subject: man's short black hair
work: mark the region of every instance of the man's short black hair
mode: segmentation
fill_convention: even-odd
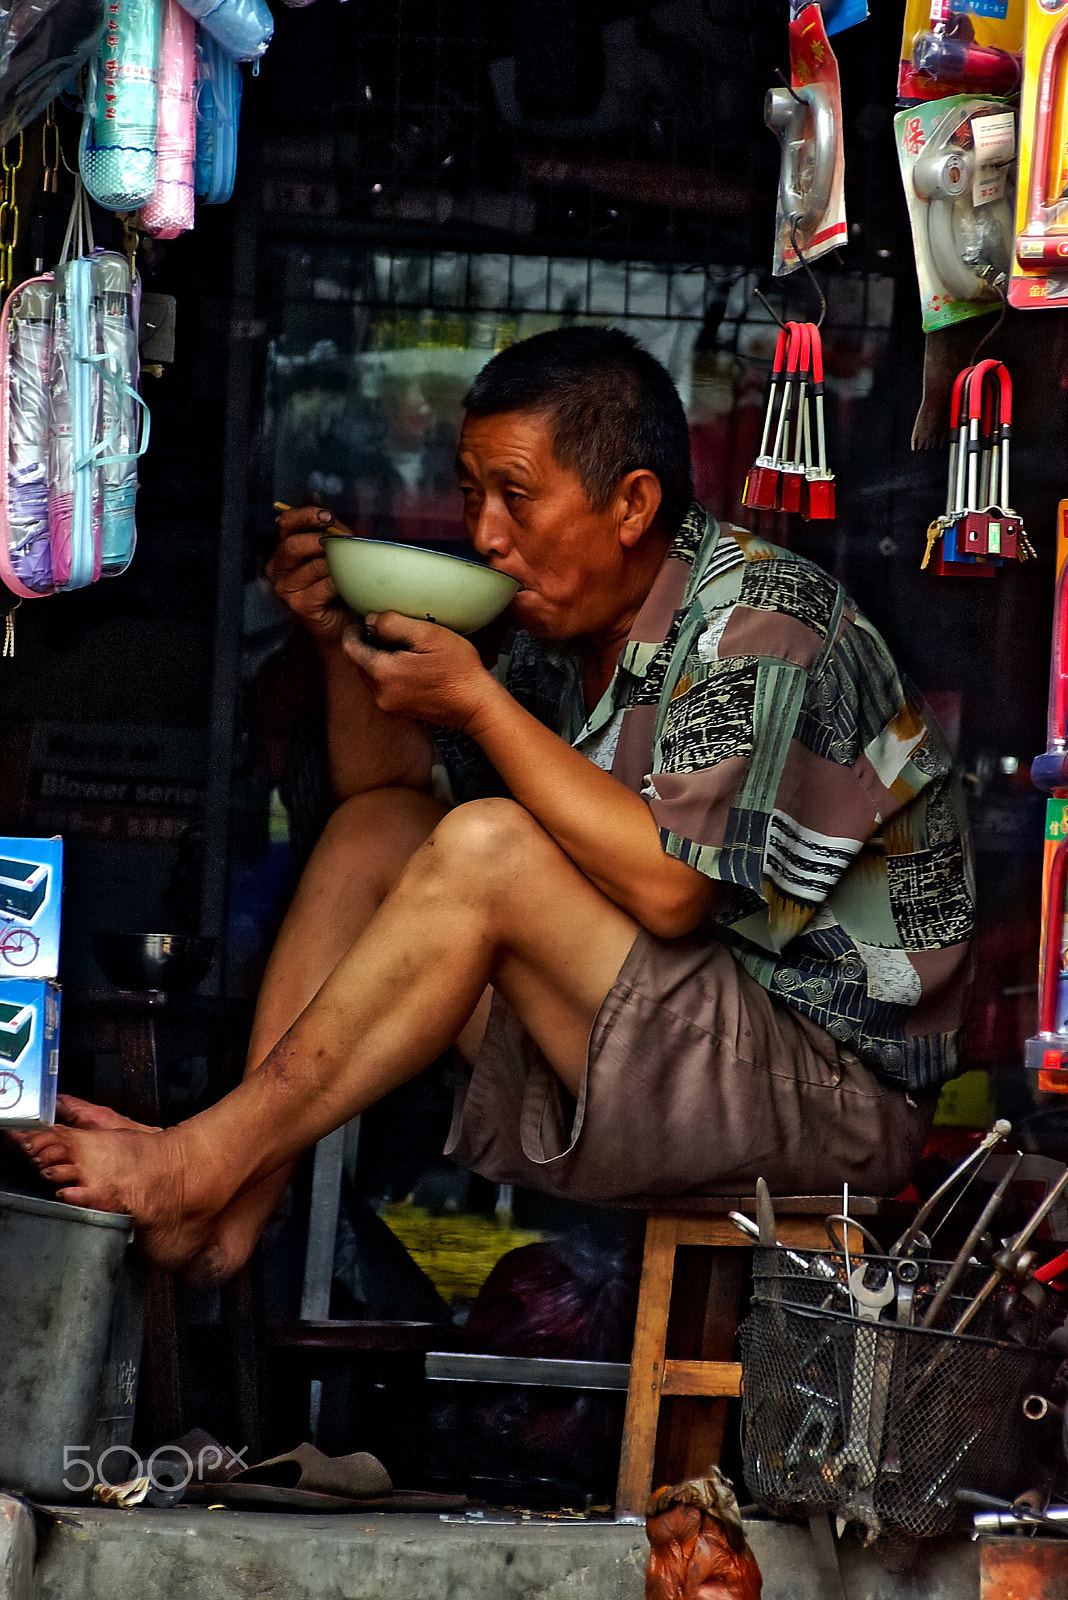
[[[663,491],[659,519],[673,533],[681,522],[693,497],[689,435],[681,399],[667,370],[630,335],[616,328],[574,325],[538,334],[500,351],[480,370],[463,402],[468,416],[483,417],[513,412],[541,413],[549,422],[555,459],[576,473],[593,508],[603,510],[625,474],[643,467],[656,475]]]

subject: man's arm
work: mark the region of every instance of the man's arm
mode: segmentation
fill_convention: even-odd
[[[350,630],[344,647],[366,677],[379,707],[398,715],[414,715],[461,729],[477,741],[519,804],[530,812],[578,867],[611,900],[658,937],[678,937],[694,929],[712,907],[718,887],[704,875],[663,851],[656,823],[644,801],[531,716],[482,666],[472,645],[437,625],[410,621],[391,613],[374,621],[384,641],[407,646],[395,652],[374,650]]]
[[[352,623],[352,614],[342,603],[333,584],[318,540],[325,526],[334,521],[331,511],[307,507],[285,512],[279,518],[279,543],[265,572],[276,593],[293,612],[313,638],[322,663],[326,696],[328,753],[332,786],[339,801],[376,788],[395,786],[422,789],[430,785],[432,745],[425,728],[409,718],[390,715],[379,709],[363,676],[341,648],[345,628]]]

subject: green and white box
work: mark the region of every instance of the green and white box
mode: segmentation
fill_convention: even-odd
[[[54,979],[58,974],[62,880],[62,838],[0,837],[0,979]]]
[[[49,1126],[54,1122],[58,1069],[60,989],[53,981],[4,979],[0,981],[0,1127],[31,1128]]]

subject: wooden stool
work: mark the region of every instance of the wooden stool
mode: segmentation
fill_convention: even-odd
[[[728,1400],[741,1394],[741,1364],[733,1359],[746,1250],[753,1245],[725,1215],[732,1210],[754,1215],[754,1197],[722,1197],[674,1202],[672,1211],[652,1211],[648,1218],[616,1500],[616,1516],[644,1517],[659,1453],[663,1455],[662,1479],[670,1482],[701,1475],[720,1457]],[[830,1248],[824,1218],[841,1210],[841,1195],[774,1198],[777,1237],[781,1244],[801,1248]],[[704,1256],[686,1283],[676,1281],[676,1251],[698,1246]],[[690,1400],[685,1419],[674,1406],[670,1426],[657,1451],[661,1400],[670,1397]],[[850,1214],[860,1219],[876,1215],[885,1203],[868,1197],[850,1197]],[[686,1348],[697,1351],[696,1358],[676,1353]]]

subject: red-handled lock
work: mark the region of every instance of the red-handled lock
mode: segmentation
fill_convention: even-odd
[[[831,520],[836,516],[835,477],[827,468],[824,405],[824,381],[822,341],[818,326],[811,324],[811,390],[814,401],[816,424],[816,462],[806,467],[806,519],[811,520]]]
[[[792,425],[794,442],[792,453],[781,462],[779,509],[789,513],[801,512],[806,478],[805,466],[802,457],[803,424],[810,374],[812,343],[812,324],[802,323],[797,325],[796,349],[791,351],[787,366],[787,399],[786,426],[781,449],[787,452]]]
[[[781,407],[781,393],[785,380],[785,366],[790,335],[788,323],[779,333],[769,381],[761,440],[758,455],[747,476],[742,498],[744,506],[758,510],[775,510],[779,502],[779,466],[769,451],[773,430],[776,426],[778,411]]]

